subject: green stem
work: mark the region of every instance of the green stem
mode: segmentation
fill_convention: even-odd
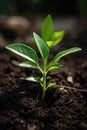
[[[45,94],[47,88],[46,87],[47,83],[46,85],[46,77],[47,73],[46,69],[47,67],[48,57],[48,55],[44,61],[43,59],[43,70],[42,74],[43,78],[42,91],[42,100],[44,100]]]
[[[42,93],[42,99],[44,99],[46,90],[46,72],[44,70],[43,75],[43,80]]]

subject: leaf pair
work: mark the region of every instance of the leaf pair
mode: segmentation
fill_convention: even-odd
[[[36,52],[35,51],[35,50],[28,46],[20,43],[15,43],[17,44],[11,44],[5,47],[7,48],[7,49],[13,52],[18,55],[23,57],[29,61],[24,61],[23,63],[19,64],[21,66],[30,68],[39,69],[40,68],[38,62],[38,57]],[[49,50],[47,46],[41,38],[35,33],[33,33],[33,34],[35,41],[35,42],[42,57],[43,62],[45,63],[47,60],[47,58],[49,54]]]
[[[58,63],[61,59],[63,57],[74,52],[81,50],[80,48],[76,47],[65,50],[57,54],[56,55],[51,62],[47,64],[47,62],[49,54],[49,49],[43,40],[35,33],[33,33],[33,34],[35,41],[36,44],[41,55],[43,62],[43,63],[42,67],[40,67],[38,59],[39,59],[36,52],[30,47],[26,45],[19,43],[13,44],[9,44],[11,45],[6,46],[7,49],[15,53],[20,56],[21,56],[26,59],[28,60],[26,61],[25,61],[19,64],[19,66],[30,68],[35,69],[39,69],[43,75],[43,73],[49,73],[47,72],[52,71],[58,69],[62,67],[63,66]],[[36,82],[40,82],[38,83],[42,84],[39,76],[38,78],[36,77],[37,78],[33,77],[29,77],[31,78],[26,78],[24,79],[31,81],[29,80]],[[45,71],[44,69],[45,67]]]
[[[41,35],[43,40],[44,40],[48,47],[51,48],[60,43],[63,38],[64,34],[64,31],[56,32],[54,32],[53,23],[52,19],[50,15],[48,15],[45,19],[42,25]]]
[[[44,64],[45,66],[45,70],[48,74],[49,71],[52,71],[58,69],[62,67],[63,66],[57,63],[61,60],[62,56],[63,57],[74,52],[82,50],[80,48],[76,47],[71,48],[63,51],[57,54],[56,55],[53,59],[52,61],[46,65],[46,63],[49,55],[49,49],[43,40],[35,33],[33,33],[33,34],[35,41],[36,44],[41,55],[43,62],[43,66],[42,68],[40,66],[38,62],[38,57],[36,52],[30,47],[26,45],[19,43],[13,44],[9,44],[11,45],[6,46],[7,49],[17,54],[18,55],[23,57],[29,61],[24,61],[24,62],[19,64],[19,65],[24,67],[36,69],[40,69],[41,73],[42,72],[44,71],[41,69],[44,68]]]

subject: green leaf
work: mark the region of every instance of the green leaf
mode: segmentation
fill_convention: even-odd
[[[26,78],[20,78],[20,79],[29,81],[33,82],[37,82],[38,81],[34,78],[36,77],[28,77]]]
[[[47,88],[47,89],[51,87],[56,85],[56,83],[48,83]]]
[[[6,46],[6,50],[7,49],[13,52],[18,55],[23,57],[34,63],[37,63],[38,61],[38,57],[35,51],[30,47],[26,45],[18,43],[19,44],[15,43],[17,44],[11,44]]]
[[[29,61],[25,61],[21,63],[20,62],[19,66],[24,67],[36,69],[39,69],[37,64],[33,62]]]
[[[50,41],[46,41],[47,46],[50,48],[51,48],[56,45],[60,43],[63,38],[64,34],[64,31],[60,31],[62,32],[55,32],[53,33],[51,39],[50,37]]]
[[[25,78],[21,78],[22,80],[26,80],[32,82],[37,82],[41,84],[42,82],[41,78],[39,77],[29,77]]]
[[[49,50],[47,46],[41,38],[35,33],[33,33],[34,38],[36,42],[36,44],[38,48],[38,50],[39,50],[43,60],[47,60],[45,59],[47,58],[49,54]]]
[[[61,32],[54,32],[52,36],[52,38],[53,42],[52,47],[60,43],[64,36],[64,31],[59,31]]]
[[[50,71],[52,71],[58,69],[62,67],[62,65],[58,65],[60,64],[56,65],[50,65],[52,66],[48,67],[47,72]]]
[[[52,15],[48,15],[45,19],[42,25],[42,30],[41,31],[42,35],[42,39],[46,42],[46,41],[50,40],[50,38],[53,32],[53,22],[51,16]]]
[[[43,80],[43,79],[39,77],[35,77],[35,80],[39,83],[41,84]]]
[[[68,49],[57,54],[54,58],[50,64],[51,66],[51,64],[55,64],[63,57],[67,55],[81,50],[82,49],[78,47],[74,47],[69,49]]]
[[[53,41],[46,41],[47,46],[50,48],[53,46]]]

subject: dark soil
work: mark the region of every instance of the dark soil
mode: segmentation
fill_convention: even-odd
[[[22,60],[22,59],[9,52],[3,48],[0,48],[0,130],[87,130],[87,57],[83,58],[79,57],[77,59],[75,58],[79,52],[72,57],[72,56],[66,58],[65,57],[63,61],[61,61],[64,66],[62,69],[52,72],[49,73],[47,77],[47,82],[50,81],[55,81],[57,85],[49,89],[46,93],[46,95],[44,101],[41,100],[41,89],[40,85],[35,83],[26,81],[20,80],[20,77],[25,77],[35,75],[33,76],[39,75],[39,72],[35,70],[27,69],[18,67],[16,64]]]
[[[30,69],[19,68],[19,67],[14,64],[19,61],[21,60],[17,58],[17,57],[3,49],[0,49],[0,102],[0,130],[59,130],[87,130],[87,64],[85,59],[80,59],[75,61],[71,63],[71,59],[67,59],[62,63],[66,65],[60,70],[53,72],[49,73],[48,78],[47,76],[47,81],[51,81],[56,80],[54,81],[58,84],[57,85],[47,91],[44,102],[41,101],[41,88],[38,84],[20,80],[20,77],[24,77],[34,75],[38,75],[39,73]]]

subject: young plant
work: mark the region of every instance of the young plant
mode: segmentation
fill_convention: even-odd
[[[41,36],[42,38],[49,48],[50,49],[56,45],[60,43],[64,36],[64,31],[60,31],[54,32],[53,21],[51,15],[49,15],[44,19],[41,29]]]
[[[11,44],[7,45],[6,48],[7,49],[11,51],[20,56],[21,56],[28,60],[27,61],[23,61],[25,62],[19,64],[19,66],[35,69],[37,69],[42,73],[42,77],[36,76],[38,77],[32,77],[22,78],[29,81],[32,81],[37,82],[41,85],[42,89],[42,99],[44,99],[45,93],[47,89],[55,85],[57,83],[50,83],[52,82],[48,83],[47,84],[46,79],[48,72],[58,69],[62,67],[63,66],[59,64],[59,62],[61,59],[63,57],[71,53],[76,52],[81,50],[80,48],[76,47],[68,49],[56,54],[56,57],[55,55],[51,62],[50,63],[48,59],[49,57],[50,51],[50,47],[45,43],[41,37],[40,37],[35,33],[33,33],[33,36],[38,49],[42,58],[42,65],[39,64],[39,58],[35,50],[28,46],[24,44],[19,43]]]

